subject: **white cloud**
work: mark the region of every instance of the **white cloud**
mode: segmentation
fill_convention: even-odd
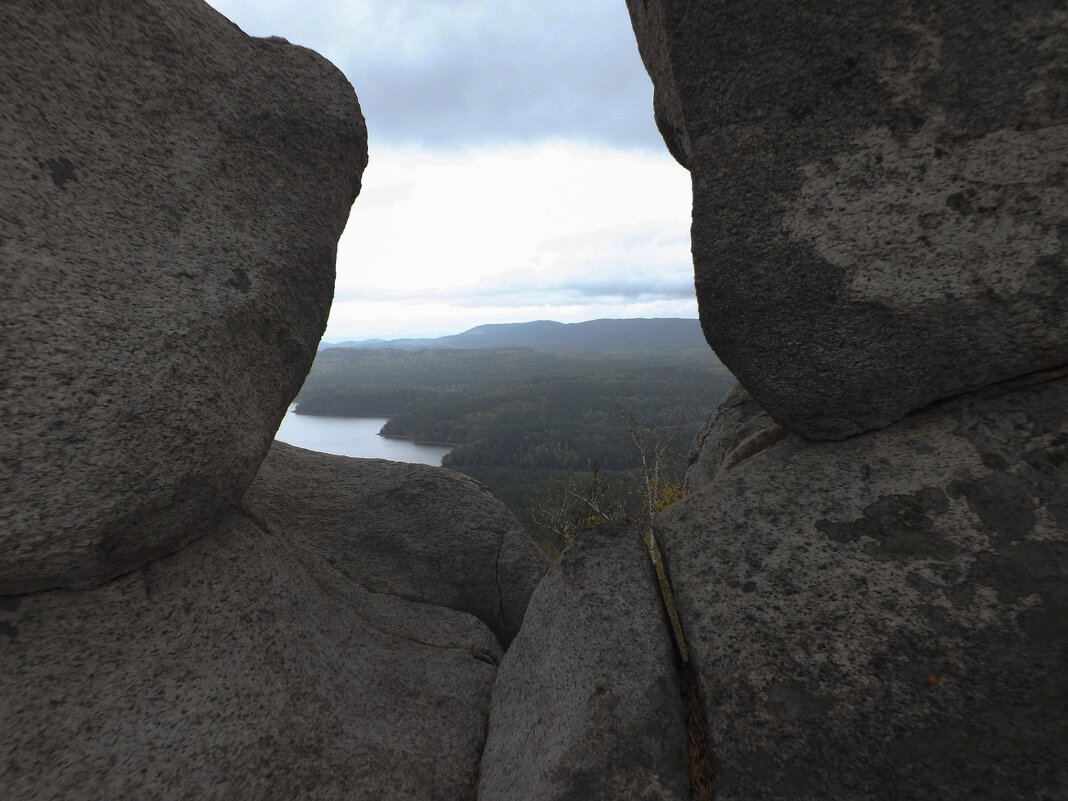
[[[470,325],[493,321],[477,315],[537,309],[554,320],[580,308],[617,311],[606,316],[627,316],[622,309],[668,303],[673,316],[695,316],[689,244],[689,175],[666,156],[555,143],[471,151],[460,154],[437,154],[419,150],[385,150],[373,153],[361,193],[339,246],[337,282],[330,331],[358,329],[363,315],[369,320],[385,320],[390,303],[396,303],[395,315],[421,326],[420,314]],[[446,315],[439,306],[447,303],[458,308],[456,315]]]
[[[521,0],[272,0],[211,0],[213,5],[253,36],[278,35],[317,51],[337,65],[355,86],[365,113],[372,143],[403,143],[463,148],[475,143],[533,142],[555,137],[659,150],[662,146],[652,120],[652,87],[640,61],[623,0],[573,0],[536,4]]]
[[[543,3],[510,0],[208,0],[253,36],[278,35],[318,51],[339,66],[354,84],[368,122],[372,158],[339,248],[336,294],[326,339],[454,333],[481,323],[552,319],[570,322],[600,317],[697,316],[689,243],[690,192],[689,175],[666,154],[653,125],[650,84],[638,56],[623,0],[577,0]]]

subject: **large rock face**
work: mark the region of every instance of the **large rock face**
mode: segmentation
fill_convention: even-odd
[[[280,40],[253,40],[199,0],[125,0],[105,3],[8,1],[0,5],[0,258],[0,315],[3,319],[4,359],[0,398],[0,593],[92,585],[176,549],[205,532],[251,481],[282,416],[309,368],[331,302],[335,249],[366,162],[366,132],[354,92],[340,72],[318,55]]]
[[[692,238],[698,299],[705,335],[722,360],[777,422],[812,439],[837,438],[888,424],[927,402],[1027,373],[1068,363],[1068,182],[1068,111],[1063,88],[1068,77],[1068,17],[1060,0],[917,4],[901,0],[875,2],[627,0],[640,49],[655,86],[656,118],[671,151],[692,173],[694,201]]]
[[[315,455],[267,460],[267,487],[255,481],[242,504],[211,533],[171,555],[89,591],[55,590],[0,599],[0,783],[6,800],[61,797],[69,801],[109,798],[217,799],[340,799],[453,801],[470,797],[481,754],[500,647],[491,630],[468,613],[388,595],[360,583],[360,568],[348,563],[375,555],[338,550],[337,531],[316,524],[334,514],[330,493],[306,497],[302,470],[314,464]],[[406,475],[374,461],[343,459],[361,476],[378,469],[377,487],[388,500],[377,507],[381,515],[407,516]],[[454,481],[451,502],[476,509],[488,505],[478,488]],[[449,534],[426,529],[407,533],[410,546],[420,532],[428,543]],[[278,488],[288,477],[293,488],[286,498]],[[361,522],[353,522],[354,539],[359,542]]]
[[[245,498],[269,525],[277,521],[297,521],[311,539],[310,545],[340,572],[371,591],[469,612],[487,625],[506,648],[518,631],[533,590],[548,567],[548,560],[511,514],[484,486],[462,474],[425,465],[333,456],[275,443]]]
[[[887,429],[829,443],[812,443],[783,431],[740,389],[730,395],[700,438],[700,451],[690,470],[688,497],[662,515],[660,535],[709,724],[718,801],[769,799],[1056,799],[1068,797],[1068,685],[1064,670],[1068,644],[1068,380],[1062,371],[969,394],[907,417]]]
[[[494,689],[487,742],[481,768],[478,797],[480,801],[582,801],[632,799],[647,801],[681,801],[690,797],[687,736],[673,643],[652,566],[637,528],[620,526],[586,532],[561,556],[534,593],[523,628],[502,661]]]

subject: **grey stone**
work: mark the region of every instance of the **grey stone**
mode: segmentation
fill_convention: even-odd
[[[587,531],[560,556],[533,595],[523,627],[501,664],[494,689],[486,747],[481,765],[478,798],[482,801],[582,801],[628,799],[681,801],[689,797],[687,734],[671,635],[653,568],[638,530],[628,525]]]
[[[763,0],[699,3],[682,0],[627,0],[640,51],[655,85],[656,119],[671,152],[692,171],[693,203],[692,241],[702,328],[718,356],[778,423],[811,439],[837,438],[883,426],[930,402],[1011,378],[1068,363],[1068,164],[1068,108],[1062,92],[1068,70],[1067,18],[1060,0],[926,4],[922,13],[909,1],[851,2]]]
[[[0,593],[93,585],[174,550],[209,530],[251,482],[290,400],[303,382],[323,330],[332,296],[335,250],[366,161],[366,131],[355,94],[342,74],[317,54],[276,39],[251,39],[200,0],[116,0],[109,2],[8,0],[0,5],[0,309],[4,350],[0,410]]]
[[[721,468],[727,469],[787,436],[787,432],[770,418],[759,404],[740,385],[735,384],[697,434],[689,452],[686,479],[687,491],[694,491],[704,480],[713,475]]]
[[[969,394],[907,416],[889,428],[836,442],[813,443],[791,433],[751,446],[774,423],[740,391],[704,438],[710,457],[690,467],[688,497],[662,514],[659,533],[708,722],[718,801],[849,798],[858,801],[923,798],[1054,799],[1068,797],[1068,685],[1063,666],[1068,647],[1068,380],[1063,370]]]
[[[548,560],[511,514],[483,485],[460,473],[426,465],[327,455],[276,442],[246,496],[268,523],[281,519],[300,523],[294,535],[308,538],[310,546],[338,571],[372,591],[470,612],[487,625],[506,648],[520,627],[530,596],[548,567]]]
[[[492,686],[501,650],[491,631],[470,614],[372,592],[345,574],[327,537],[320,549],[306,517],[307,500],[294,494],[292,518],[248,500],[208,534],[179,551],[90,590],[57,590],[0,598],[0,786],[11,801],[125,799],[274,799],[452,801],[470,797],[484,740]]]

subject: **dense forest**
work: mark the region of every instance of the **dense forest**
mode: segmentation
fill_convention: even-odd
[[[383,429],[384,434],[407,436],[417,441],[449,442],[459,445],[442,462],[449,467],[480,466],[576,470],[585,470],[592,461],[609,470],[627,469],[633,462],[632,445],[625,436],[619,414],[620,405],[653,424],[680,426],[680,438],[689,441],[708,412],[708,398],[725,392],[732,380],[724,373],[685,367],[652,367],[573,374],[548,374],[504,382],[500,385],[456,398],[429,403],[419,409],[393,416]]]
[[[444,458],[444,465],[467,473],[492,489],[529,527],[533,524],[529,504],[570,475],[587,473],[594,465],[612,480],[626,481],[636,463],[634,448],[620,418],[622,408],[644,422],[674,430],[677,436],[676,470],[681,470],[682,456],[699,427],[734,381],[710,350],[556,353],[522,348],[398,350],[386,349],[329,348],[321,351],[297,399],[297,414],[390,417],[382,434],[457,446]]]
[[[331,348],[320,351],[296,400],[301,414],[353,416],[388,416],[417,409],[429,402],[463,397],[500,386],[504,383],[549,375],[602,373],[659,367],[686,367],[726,376],[726,370],[707,347],[682,352],[640,351],[607,354],[586,352],[562,353],[521,348],[467,349],[426,349],[422,350]]]

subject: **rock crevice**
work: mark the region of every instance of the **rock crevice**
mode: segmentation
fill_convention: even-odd
[[[686,140],[684,164],[691,172],[694,200],[692,239],[697,294],[705,336],[722,360],[778,423],[811,439],[835,439],[884,426],[933,401],[1068,361],[1068,290],[1063,231],[1068,223],[1063,153],[1068,149],[1068,116],[1050,81],[1068,68],[1063,41],[1064,13],[1053,0],[1029,3],[1026,10],[986,1],[960,6],[940,1],[920,19],[909,1],[838,4],[772,1],[698,4],[683,0],[627,0],[641,54],[655,86],[658,124],[672,153]]]
[[[1067,69],[1063,9],[1043,0],[1013,9],[998,3],[932,4],[921,17],[908,2],[834,4],[772,0],[699,4],[678,0],[627,0],[641,54],[656,88],[656,118],[668,148],[691,172],[694,195],[692,241],[698,302],[707,340],[740,381],[705,425],[690,455],[686,498],[663,515],[657,528],[701,693],[717,764],[717,799],[1058,798],[1068,792],[1068,686],[1061,667],[1068,615],[1066,485],[1068,321],[1064,264],[1066,113],[1050,82]]]
[[[532,597],[522,629],[503,659],[494,687],[486,746],[481,765],[478,799],[516,801],[640,798],[681,800],[690,797],[686,726],[675,647],[653,568],[638,528],[625,525],[585,532],[550,569]]]
[[[552,566],[484,486],[444,469],[316,454],[270,441],[310,365],[330,307],[336,246],[366,163],[366,130],[352,86],[322,57],[279,39],[253,40],[198,0],[8,1],[0,5],[0,143],[7,165],[0,194],[0,308],[10,346],[0,389],[0,754],[0,786],[10,798],[460,799],[472,795],[490,799],[681,799],[709,788],[688,778],[687,725],[673,643],[644,542],[628,524],[586,533]],[[692,178],[695,281],[705,336],[740,380],[700,434],[690,457],[686,495],[657,524],[715,761],[718,801],[1062,798],[1068,796],[1068,332],[1065,199],[1064,12],[1058,1],[933,3],[918,17],[914,2],[628,0],[640,51],[655,85],[655,121]]]

